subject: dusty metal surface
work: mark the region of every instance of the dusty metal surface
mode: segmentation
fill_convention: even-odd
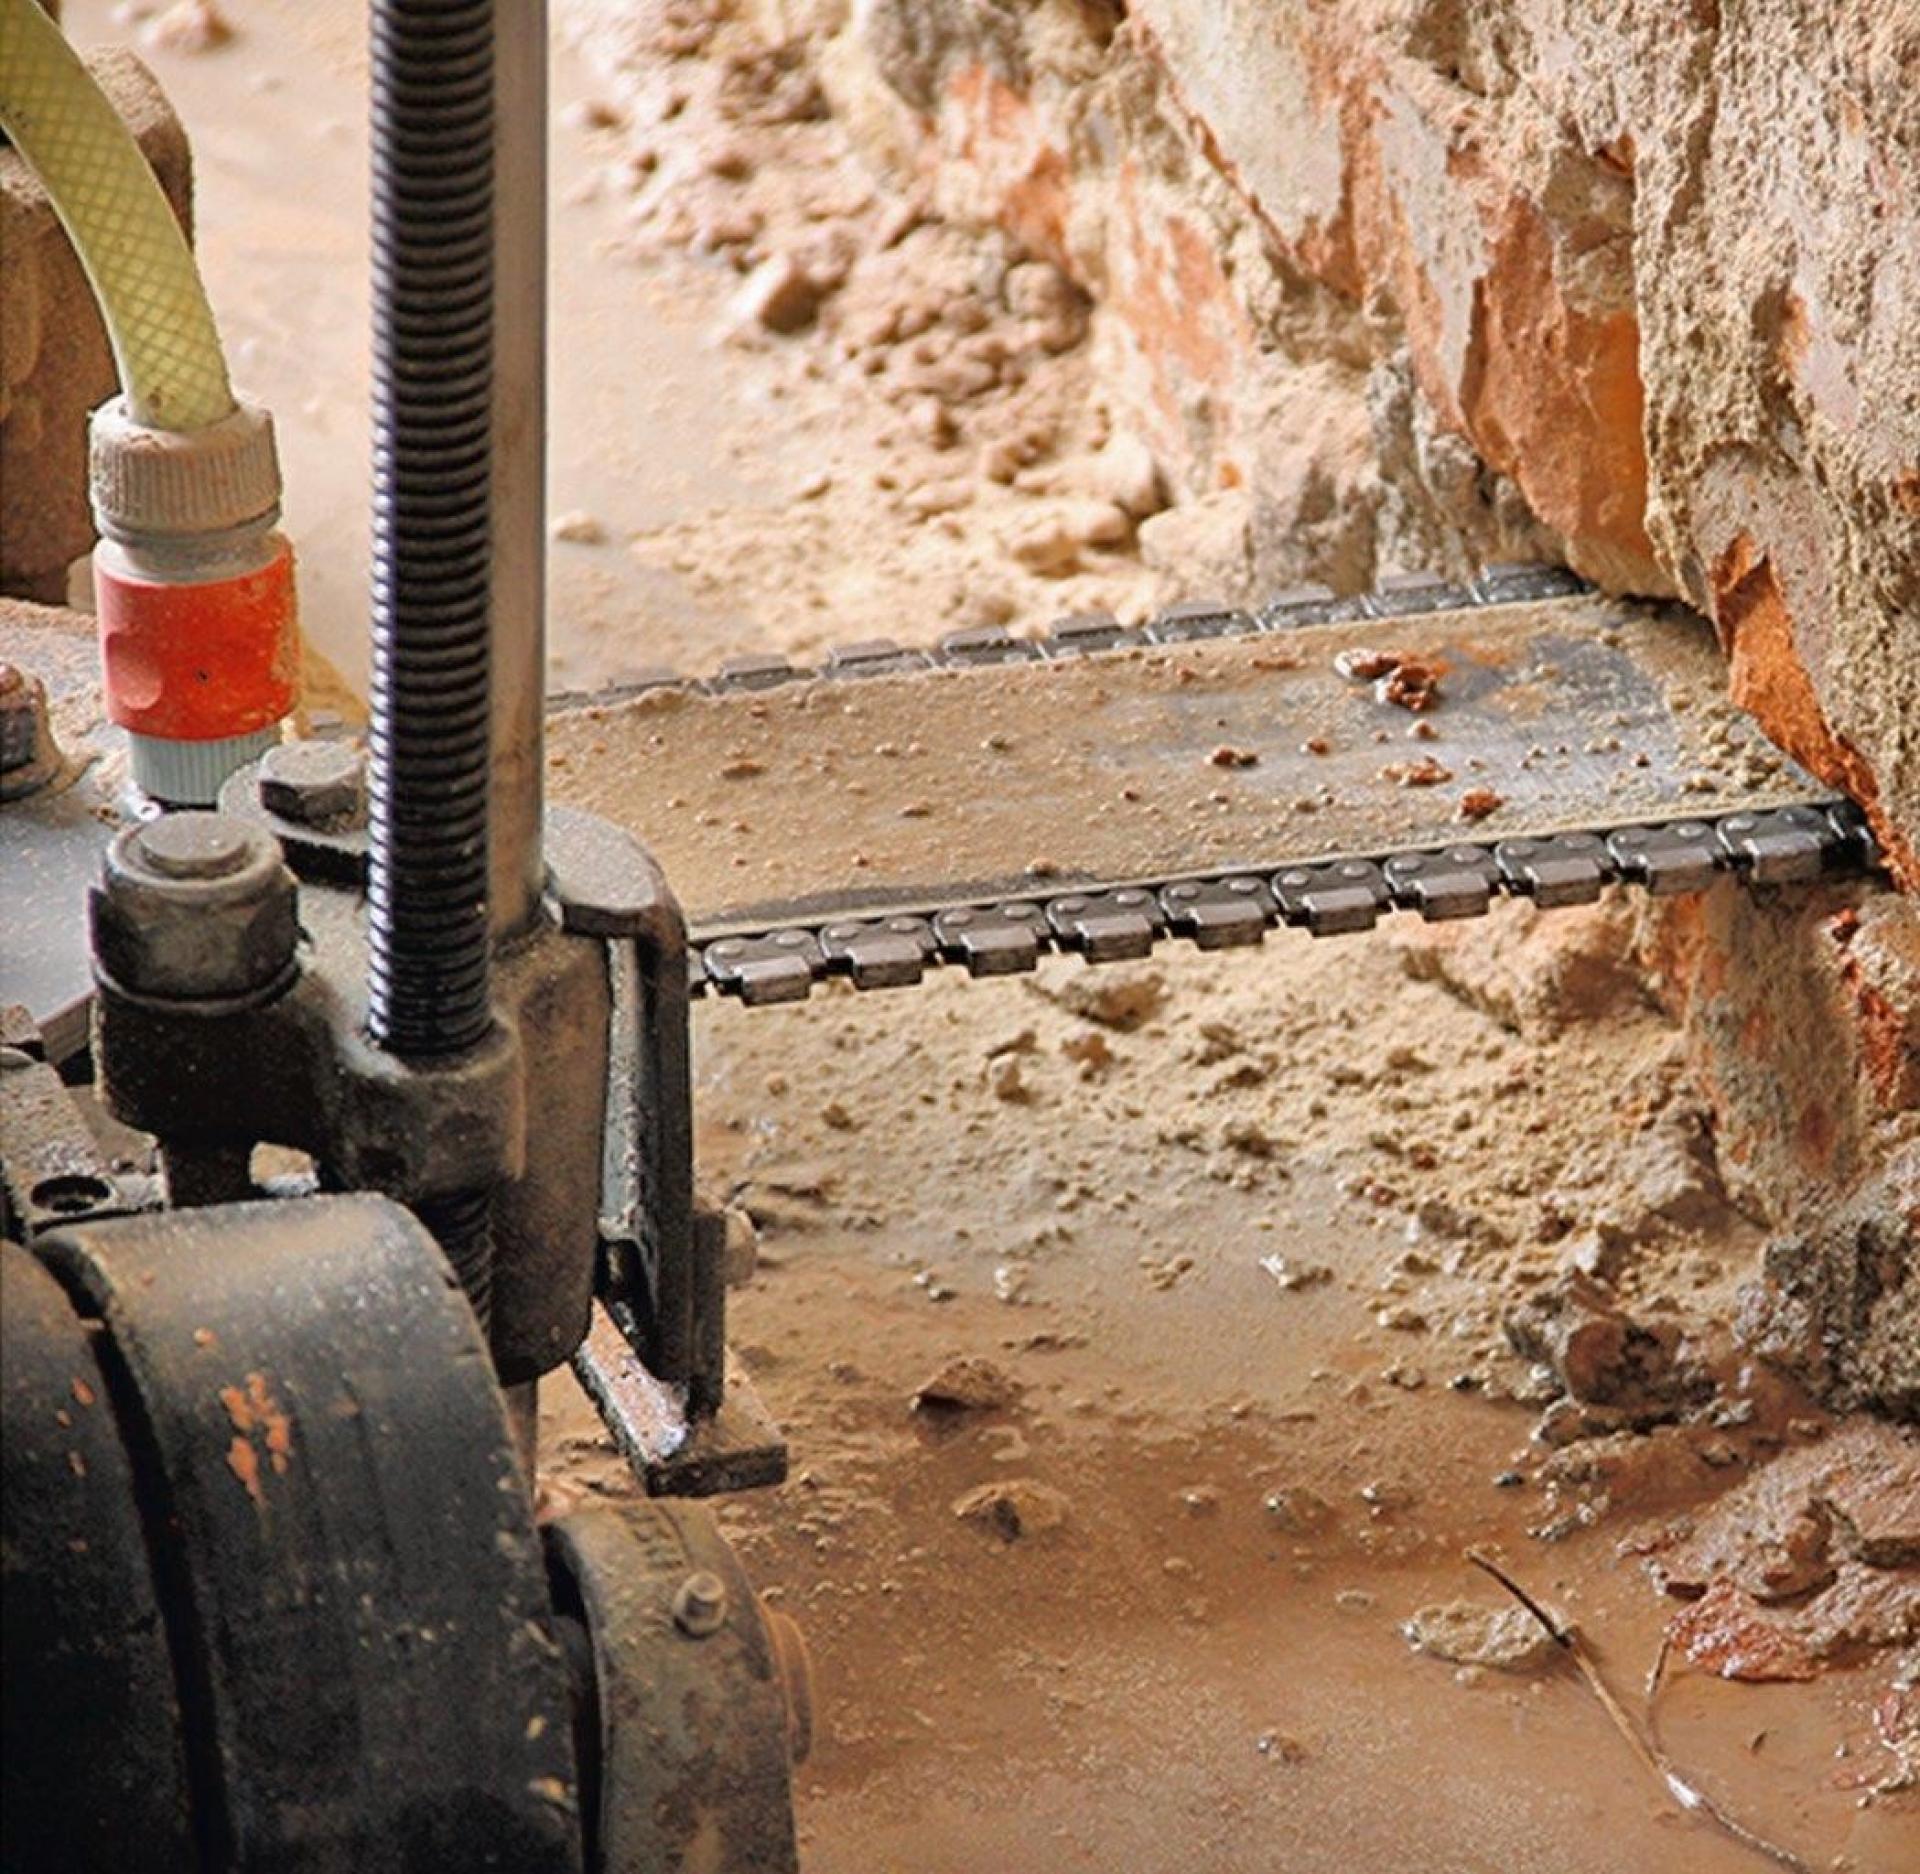
[[[84,944],[86,888],[98,874],[101,852],[118,822],[119,763],[98,758],[118,737],[100,717],[97,681],[98,656],[91,620],[69,610],[0,598],[0,659],[45,684],[53,731],[65,758],[61,770],[28,797],[0,805],[0,1001],[29,1007],[54,1058],[62,1060],[84,1044],[89,976]]]
[[[434,1243],[413,1216],[381,1199],[345,1195],[171,1212],[54,1230],[35,1245],[82,1318],[96,1321],[109,1400],[131,1458],[183,1713],[195,1834],[228,1866],[323,1869],[487,1866],[566,1874],[581,1864],[565,1674],[554,1643],[534,1520],[479,1329]],[[96,1717],[66,1738],[82,1763],[115,1756],[115,1740]],[[27,1688],[60,1669],[58,1653],[28,1655]]]
[[[157,1195],[151,1177],[114,1160],[73,1095],[46,1059],[43,1038],[17,1008],[0,1025],[0,1236],[26,1241],[46,1230],[84,1221],[133,1213],[153,1206]]]
[[[583,1796],[594,1844],[593,1865],[609,1874],[707,1870],[794,1874],[798,1861],[791,1801],[791,1764],[807,1730],[804,1648],[775,1629],[734,1554],[709,1516],[694,1506],[637,1501],[618,1508],[585,1509],[548,1525],[546,1539],[561,1612],[582,1620],[591,1645],[599,1737],[597,1774]]]
[[[644,1489],[654,1496],[708,1496],[785,1482],[788,1456],[785,1440],[761,1403],[745,1371],[729,1358],[724,1395],[715,1411],[698,1417],[688,1414],[685,1387],[661,1381],[642,1362],[630,1338],[605,1304],[596,1300],[587,1336],[573,1354],[573,1370]]]
[[[1283,921],[1324,934],[1366,928],[1396,904],[1432,917],[1477,915],[1502,891],[1548,904],[1583,902],[1616,877],[1666,890],[1699,889],[1725,869],[1764,883],[1860,868],[1873,854],[1856,818],[1724,700],[1724,667],[1706,625],[1689,614],[1592,596],[1556,568],[1495,568],[1465,587],[1413,576],[1352,599],[1301,587],[1252,612],[1198,601],[1170,607],[1137,628],[1098,615],[1061,620],[1038,642],[994,629],[954,633],[929,650],[884,643],[840,647],[812,671],[773,657],[736,660],[705,682],[664,672],[627,694],[558,700],[548,735],[555,805],[593,810],[641,839],[686,912],[694,982],[762,1003],[795,999],[823,976],[842,972],[863,988],[913,983],[942,960],[984,975],[1028,968],[1048,948],[1072,948],[1093,961],[1139,955],[1170,935],[1213,949],[1252,942]],[[77,894],[90,831],[80,825],[59,843],[62,876],[28,895],[37,925]],[[0,826],[9,874],[39,873],[53,829],[16,809]],[[41,1009],[78,1004],[84,985],[34,981],[21,996],[9,965],[0,988]]]
[[[763,690],[659,688],[620,704],[561,710],[548,731],[554,795],[632,828],[652,849],[683,903],[696,941],[849,915],[922,911],[958,901],[1055,895],[1079,886],[1280,867],[1335,855],[1371,855],[1771,807],[1829,797],[1722,700],[1723,668],[1707,627],[1687,615],[1585,596],[1306,626],[1019,663],[798,681]],[[1429,706],[1415,711],[1380,697],[1378,681],[1343,676],[1335,661],[1352,650],[1390,653],[1440,672]]]

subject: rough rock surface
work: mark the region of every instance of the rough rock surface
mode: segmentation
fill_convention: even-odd
[[[1693,1603],[1670,1624],[1670,1635],[1693,1663],[1734,1679],[1810,1678],[1820,1661],[1856,1654],[1861,1648],[1906,1645],[1920,1627],[1920,1438],[1887,1425],[1861,1418],[1813,1444],[1784,1452],[1759,1467],[1670,1541],[1653,1544],[1648,1569],[1665,1592]]]
[[[1524,1609],[1516,1606],[1492,1607],[1466,1599],[1423,1606],[1403,1623],[1402,1631],[1413,1650],[1462,1666],[1483,1667],[1514,1673],[1535,1672],[1548,1664],[1557,1650],[1555,1639]]]
[[[1755,1212],[1786,1224],[1825,1209],[1915,1133],[1915,1037],[1920,1034],[1920,910],[1909,900],[1883,894],[1751,894],[1724,887],[1695,898],[1645,906],[1640,950],[1659,998],[1686,1028],[1694,1072],[1716,1112],[1722,1168],[1733,1195]]]
[[[1300,573],[1357,582],[1380,560],[1458,564],[1502,551],[1561,553],[1609,587],[1684,594],[1715,618],[1730,654],[1733,689],[1794,752],[1870,801],[1906,878],[1920,877],[1920,386],[1920,13],[1857,0],[1814,11],[1780,0],[1733,9],[1624,0],[1597,9],[1557,0],[1319,0],[1315,3],[1055,0],[1016,10],[997,0],[819,0],[777,9],[832,40],[825,88],[884,166],[919,174],[944,212],[1000,225],[1065,268],[1094,298],[1108,384],[1123,386],[1188,501],[1241,490],[1247,584]]]
[[[1920,1425],[1920,1146],[1897,1154],[1883,1177],[1868,1182],[1849,1203],[1803,1230],[1775,1238],[1765,1250],[1762,1279],[1745,1293],[1740,1329],[1756,1350],[1796,1369],[1832,1402],[1843,1407],[1868,1406]]]
[[[1680,1333],[1671,1323],[1639,1321],[1621,1307],[1606,1285],[1576,1272],[1538,1290],[1506,1315],[1505,1330],[1516,1351],[1549,1367],[1572,1400],[1583,1403],[1659,1413],[1711,1383],[1681,1357]]]

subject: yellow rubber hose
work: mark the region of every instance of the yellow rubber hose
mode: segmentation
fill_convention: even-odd
[[[73,243],[99,303],[130,412],[136,421],[160,430],[198,430],[229,415],[235,405],[211,309],[189,246],[160,184],[134,138],[50,16],[33,0],[0,0],[0,125],[36,173]]]

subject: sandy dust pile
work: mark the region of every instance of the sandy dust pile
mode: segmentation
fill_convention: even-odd
[[[678,574],[703,598],[740,621],[732,647],[801,651],[879,636],[925,642],[945,630],[992,623],[1033,630],[1062,613],[1097,608],[1138,616],[1163,586],[1169,489],[1146,444],[1114,424],[1092,377],[1086,301],[1057,267],[1022,253],[1006,234],[936,220],[920,196],[888,193],[853,154],[846,132],[829,114],[803,38],[769,44],[720,3],[632,8],[614,25],[596,20],[589,51],[607,69],[603,92],[575,107],[571,121],[599,160],[572,199],[618,201],[625,230],[599,255],[645,265],[655,285],[700,309],[710,340],[752,361],[755,424],[733,447],[743,465],[786,454],[781,439],[803,438],[810,459],[771,506],[709,508],[631,540],[642,563]],[[598,515],[580,511],[558,522],[562,540],[595,546],[606,533]]]

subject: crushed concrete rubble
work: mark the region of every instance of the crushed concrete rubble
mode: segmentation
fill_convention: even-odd
[[[619,540],[646,569],[677,581],[748,647],[800,653],[880,635],[923,640],[952,627],[1010,624],[1029,632],[1064,612],[1101,608],[1141,617],[1167,583],[1145,556],[1149,533],[1183,496],[1134,422],[1119,418],[1098,377],[1088,299],[1042,244],[937,207],[923,180],[882,175],[862,143],[859,111],[833,93],[823,37],[761,9],[701,0],[694,4],[575,8],[572,20],[602,80],[573,125],[599,160],[581,194],[620,210],[608,257],[646,270],[656,291],[707,304],[717,274],[725,287],[711,324],[722,345],[753,357],[768,386],[763,419],[805,442],[818,467],[778,500],[671,520]],[[568,680],[588,688],[617,674],[625,650],[613,633],[593,633],[594,653],[571,646]],[[764,438],[739,451],[750,474]],[[925,595],[903,624],[902,593]]]
[[[801,1614],[832,1689],[802,1814],[822,1867],[1026,1865],[1039,1834],[996,1835],[1014,1761],[1057,1859],[1142,1870],[1468,1864],[1493,1852],[1486,1812],[1411,1814],[1391,1754],[1357,1767],[1352,1742],[1438,1678],[1385,1628],[1389,1609],[1462,1674],[1536,1670],[1550,1644],[1520,1610],[1451,1601],[1460,1541],[1568,1538],[1543,1556],[1583,1593],[1644,1560],[1667,1586],[1625,1582],[1644,1638],[1677,1606],[1676,1659],[1773,1676],[1880,1675],[1874,1778],[1916,1726],[1911,1499],[1892,1488],[1903,1446],[1854,1451],[1774,1362],[1842,1404],[1912,1410],[1916,1269],[1884,1187],[1847,1226],[1775,1240],[1762,1295],[1733,1304],[1763,1245],[1746,1137],[1729,1130],[1712,1066],[1656,1000],[1636,901],[1547,914],[1513,903],[1474,928],[1394,921],[1375,938],[1099,971],[1050,958],[1026,988],[936,979],[899,1004],[833,985],[798,1010],[700,1013],[700,1160],[727,1199],[734,1348],[792,1441],[792,1481],[721,1508],[754,1573]],[[663,306],[739,395],[712,460],[639,517],[606,485],[569,492],[555,529],[561,568],[636,567],[675,602],[560,609],[555,646],[566,688],[623,680],[640,658],[704,672],[726,655],[1003,624],[1024,635],[1063,612],[1259,594],[1297,577],[1360,588],[1385,565],[1557,553],[1572,528],[1603,572],[1636,520],[1613,458],[1574,450],[1512,377],[1483,385],[1475,422],[1527,418],[1504,467],[1447,433],[1381,280],[1355,307],[1275,267],[1218,176],[1184,172],[1147,45],[1164,3],[572,0],[603,75],[564,133],[583,173],[567,203],[617,231],[596,253],[561,215],[558,250],[634,284],[621,364]],[[1569,276],[1621,293],[1635,151],[1597,138],[1555,171],[1541,229],[1503,210],[1472,359],[1587,346],[1569,366],[1637,439],[1629,331]],[[1043,134],[1006,166],[1023,218],[963,188],[1028,123],[1020,88],[1099,19],[1125,72],[1090,54],[1073,101],[1078,175],[1102,171],[1145,121],[1157,125],[1133,226],[1058,177]],[[1746,669],[1793,668],[1800,568],[1735,547],[1739,467],[1665,530],[1709,547],[1698,572]],[[1442,87],[1371,117],[1350,64],[1337,106],[1365,141],[1405,130],[1438,95],[1466,114],[1526,105],[1472,86],[1504,63],[1463,10],[1392,6],[1403,40],[1463,59]],[[1539,1735],[1489,1696],[1441,1712],[1519,1829],[1541,1817]],[[564,1380],[547,1389],[548,1509],[633,1484]],[[1555,1867],[1666,1866],[1688,1849],[1637,1795],[1601,1847],[1541,1840]],[[862,89],[846,39],[893,32],[893,91],[927,80],[904,153]],[[1412,756],[1459,769],[1443,673],[1385,700]],[[1197,396],[1143,396],[1137,336],[1159,317]],[[1219,1737],[1256,1738],[1280,1798],[1221,1783]],[[1373,1831],[1339,1863],[1287,1830],[1334,1809]],[[1824,375],[1833,309],[1765,302]],[[931,81],[932,52],[983,21],[1009,49]],[[1910,1032],[1875,1006],[1888,1086],[1911,1093]],[[1848,710],[1885,747],[1871,658]],[[1609,1800],[1600,1752],[1565,1769],[1583,1803]],[[231,51],[191,63],[223,71],[266,39],[251,9]],[[1259,395],[1217,395],[1251,337]],[[1188,9],[1234,35],[1279,9]],[[1332,225],[1313,270],[1365,260]],[[1229,286],[1263,295],[1248,323],[1221,321]],[[1017,860],[1044,879],[1059,848],[1040,836]],[[1150,1786],[1114,1768],[1149,1737]],[[1825,1137],[1813,1119],[1772,1130],[1807,1151]],[[1881,563],[1911,527],[1882,513]],[[1648,153],[1649,199],[1676,182]],[[1570,211],[1599,246],[1559,239]],[[1302,11],[1344,36],[1343,8]]]
[[[1760,1279],[1742,1289],[1738,1327],[1743,1339],[1758,1352],[1794,1370],[1839,1408],[1873,1408],[1920,1426],[1920,1144],[1900,1152],[1884,1172],[1828,1217],[1802,1230],[1778,1236],[1766,1245]]]
[[[1531,1673],[1545,1667],[1560,1649],[1554,1639],[1526,1609],[1512,1605],[1497,1607],[1464,1599],[1422,1606],[1401,1625],[1411,1649],[1464,1667],[1480,1667],[1515,1674]]]
[[[1560,0],[1354,0],[1337,7],[975,0],[807,6],[820,32],[825,88],[883,172],[926,182],[933,201],[1041,243],[1087,291],[1108,370],[1191,498],[1170,511],[1188,566],[1204,544],[1243,586],[1395,559],[1458,568],[1491,557],[1560,556],[1618,591],[1681,594],[1717,623],[1735,696],[1795,755],[1870,804],[1899,875],[1915,881],[1920,782],[1909,725],[1920,690],[1920,507],[1911,494],[1917,428],[1916,197],[1905,179],[1915,135],[1913,10],[1879,3],[1568,7]]]
[[[1586,1405],[1617,1407],[1658,1417],[1711,1390],[1711,1378],[1686,1358],[1681,1330],[1671,1322],[1649,1322],[1630,1315],[1602,1282],[1574,1271],[1543,1287],[1507,1314],[1504,1327],[1517,1353],[1548,1366],[1571,1399]]]
[[[989,1360],[976,1356],[955,1356],[915,1388],[911,1401],[914,1410],[933,1416],[1000,1410],[1014,1403],[1019,1395],[1019,1387],[1006,1372]]]
[[[1140,1029],[1158,1014],[1168,996],[1164,974],[1155,970],[1108,969],[1070,977],[1042,991],[1077,1016],[1106,1028],[1125,1033]]]
[[[1063,1491],[1029,1478],[1011,1478],[982,1484],[960,1495],[952,1505],[953,1514],[963,1521],[979,1525],[1009,1543],[1025,1538],[1048,1535],[1060,1530],[1068,1520],[1070,1502]]]
[[[1865,1648],[1909,1645],[1920,1639],[1920,1434],[1862,1417],[1803,1447],[1781,1451],[1703,1512],[1642,1543],[1650,1575],[1668,1594],[1690,1602],[1670,1623],[1670,1636],[1694,1663],[1735,1678],[1809,1677],[1825,1662],[1850,1658]]]

